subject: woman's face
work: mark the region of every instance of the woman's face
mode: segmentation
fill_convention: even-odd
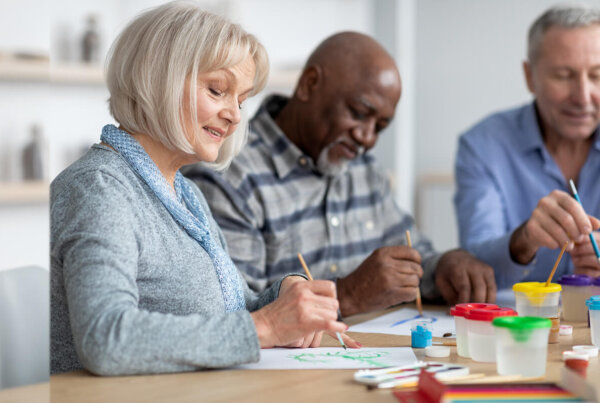
[[[195,152],[195,156],[197,160],[208,162],[214,162],[218,156],[221,147],[225,138],[233,133],[240,121],[242,104],[252,91],[255,74],[255,64],[253,58],[249,56],[233,67],[198,74],[195,85],[190,85],[186,82],[183,104],[183,123],[187,137]],[[196,90],[197,106],[195,111],[196,125],[190,111],[190,90]]]

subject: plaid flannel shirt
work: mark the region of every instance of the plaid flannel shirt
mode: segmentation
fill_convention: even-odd
[[[363,155],[352,161],[344,173],[335,177],[324,176],[317,171],[314,162],[286,137],[273,119],[288,99],[280,96],[271,96],[266,99],[250,122],[248,143],[225,172],[219,173],[197,164],[184,168],[182,172],[199,186],[226,238],[230,255],[253,289],[262,290],[287,273],[303,271],[296,255],[301,252],[314,278],[335,280],[352,272],[376,249],[383,246],[406,244],[405,231],[410,229],[413,247],[420,251],[424,273],[420,288],[424,296],[437,296],[434,283],[434,272],[439,258],[428,239],[419,233],[411,216],[398,208],[392,198],[388,179],[369,154]]]

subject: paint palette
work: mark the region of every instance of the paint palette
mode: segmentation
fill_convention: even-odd
[[[369,370],[360,370],[354,373],[354,380],[358,382],[372,387],[383,388],[389,388],[410,383],[417,383],[421,369],[434,374],[436,379],[449,379],[455,377],[464,376],[469,374],[469,369],[467,366],[437,362],[423,362],[421,361],[413,365]]]

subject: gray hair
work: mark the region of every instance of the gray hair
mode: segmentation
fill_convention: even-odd
[[[541,44],[544,34],[552,27],[557,27],[570,29],[575,28],[586,27],[596,24],[600,24],[600,10],[584,4],[564,4],[553,6],[536,19],[529,30],[528,37],[528,60],[532,65],[540,58]]]
[[[194,80],[186,80],[201,73],[235,66],[249,56],[253,57],[256,69],[252,96],[264,88],[269,72],[269,61],[265,48],[257,39],[239,26],[221,17],[202,10],[196,4],[185,1],[174,1],[144,12],[131,21],[114,42],[107,58],[106,67],[107,85],[110,93],[109,108],[111,115],[128,131],[147,134],[170,149],[176,149],[192,155],[193,149],[185,134],[184,124],[182,120],[184,89],[188,84],[190,96],[190,114],[195,120],[197,101]],[[247,120],[244,115],[235,132],[225,139],[216,160],[208,165],[216,169],[225,169],[245,144],[247,137]]]

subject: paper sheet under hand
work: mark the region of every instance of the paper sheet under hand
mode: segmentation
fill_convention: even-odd
[[[411,327],[415,320],[420,318],[417,309],[404,308],[379,317],[350,327],[348,331],[352,332],[377,333],[411,336]],[[438,311],[431,311],[423,310],[423,317],[428,318],[432,318],[434,321],[432,325],[432,337],[442,337],[446,333],[451,333],[455,334],[454,318],[446,313]]]
[[[233,369],[262,369],[266,370],[303,369],[352,369],[377,368],[394,366],[413,365],[418,361],[411,348],[405,347],[371,348],[349,349],[345,350],[339,346],[334,348],[309,348],[301,349],[285,348],[261,349],[259,362],[237,366]]]

